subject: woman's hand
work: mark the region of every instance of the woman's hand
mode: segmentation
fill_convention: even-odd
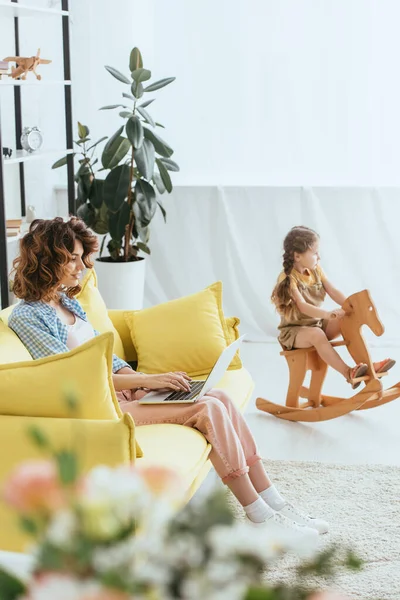
[[[329,319],[343,319],[346,314],[346,313],[343,309],[339,308],[334,310],[329,313]]]
[[[191,391],[190,383],[191,379],[185,372],[170,372],[165,374],[147,375],[143,375],[143,387],[151,390],[168,389],[176,391]]]

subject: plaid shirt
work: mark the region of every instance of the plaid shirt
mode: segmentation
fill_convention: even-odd
[[[70,348],[66,345],[68,333],[67,327],[59,318],[55,308],[41,301],[29,302],[22,300],[14,308],[9,318],[8,325],[18,336],[34,359],[38,359],[56,354],[68,352]],[[87,317],[78,300],[69,298],[65,294],[61,294],[61,301],[64,307],[80,318],[87,322]],[[123,367],[130,367],[127,363],[113,354],[113,372],[115,373]],[[93,329],[95,337],[100,333]]]

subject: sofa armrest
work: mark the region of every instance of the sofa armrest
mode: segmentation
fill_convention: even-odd
[[[117,330],[121,338],[124,347],[125,353],[125,357],[127,361],[132,362],[137,361],[137,353],[132,341],[130,332],[125,320],[124,315],[125,312],[130,312],[120,309],[108,309],[108,315],[112,322],[114,326]]]

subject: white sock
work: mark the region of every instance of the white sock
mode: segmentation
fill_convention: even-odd
[[[250,520],[256,523],[261,523],[273,516],[274,512],[264,501],[262,498],[258,498],[257,500],[250,504],[244,507],[246,514]]]
[[[281,495],[275,486],[276,485],[272,485],[258,494],[261,495],[260,496],[265,503],[274,510],[278,511],[283,508],[286,503],[286,501]]]

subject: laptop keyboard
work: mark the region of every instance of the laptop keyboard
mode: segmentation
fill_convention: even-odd
[[[191,383],[191,391],[189,392],[180,391],[173,392],[166,397],[164,401],[170,401],[189,400],[194,398],[201,390],[204,384],[204,381],[195,381]]]

